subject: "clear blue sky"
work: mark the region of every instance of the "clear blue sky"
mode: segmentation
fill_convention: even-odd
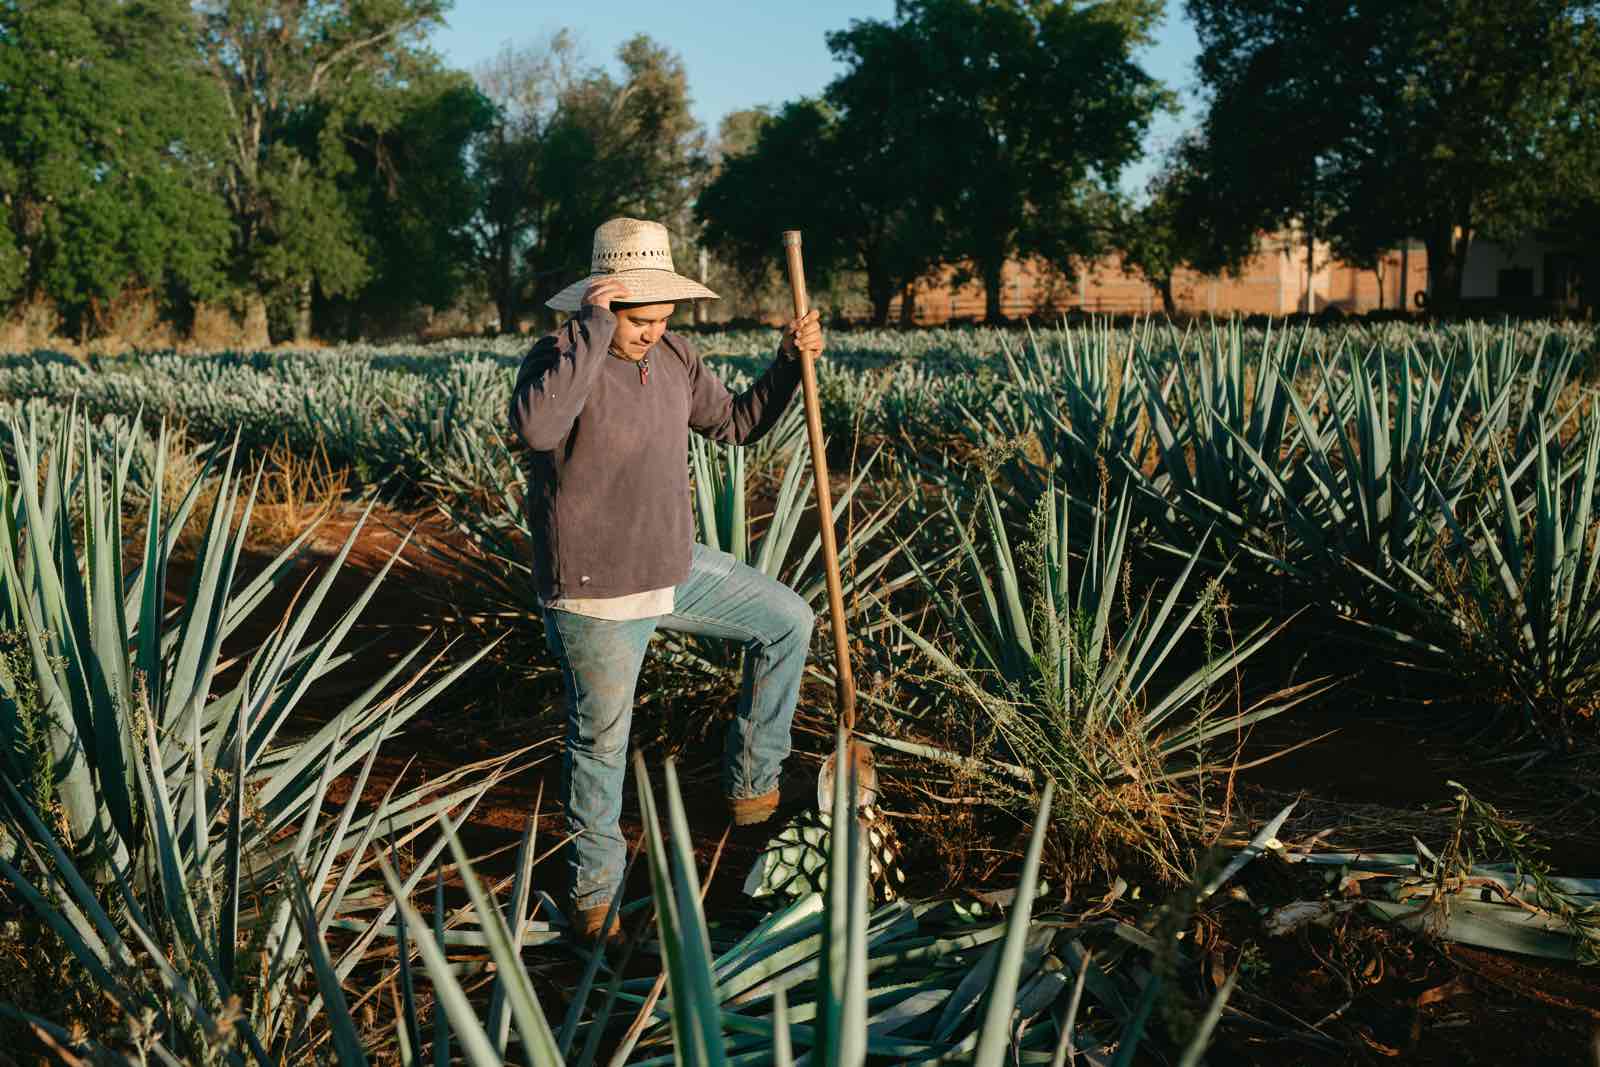
[[[817,93],[841,70],[828,53],[824,37],[828,30],[846,28],[852,19],[892,17],[894,0],[652,0],[608,0],[591,7],[580,4],[551,9],[522,0],[457,0],[446,27],[434,35],[433,44],[451,65],[469,70],[497,52],[504,43],[530,44],[565,26],[576,31],[586,57],[596,62],[610,62],[619,44],[640,31],[678,52],[684,60],[696,115],[711,133],[726,112]],[[1149,72],[1177,90],[1193,115],[1192,62],[1199,48],[1178,0],[1168,0],[1169,13],[1154,45],[1139,57]],[[1161,118],[1150,132],[1146,161],[1123,177],[1128,190],[1141,189],[1156,157],[1187,125],[1184,119]]]

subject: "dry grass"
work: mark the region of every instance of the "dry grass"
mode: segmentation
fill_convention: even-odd
[[[271,347],[264,306],[233,308],[218,304],[203,303],[196,306],[189,342],[200,350],[233,349],[258,349]]]
[[[61,318],[53,302],[41,297],[34,297],[17,305],[0,323],[0,351],[29,351],[40,348],[55,347],[63,340],[59,337]]]
[[[197,305],[189,332],[183,335],[166,316],[149,290],[129,290],[108,301],[93,303],[85,315],[86,337],[72,337],[63,333],[64,320],[53,302],[39,296],[16,305],[0,322],[0,353],[27,353],[43,349],[60,352],[81,360],[91,355],[116,355],[134,351],[169,350],[199,354],[235,350],[259,351],[272,349],[264,306]]]
[[[282,440],[246,467],[240,480],[246,492],[259,472],[260,482],[245,542],[246,548],[262,552],[283,547],[313,525],[325,519],[343,503],[349,484],[350,471],[333,465],[320,447],[307,456],[298,455]],[[169,427],[161,490],[165,515],[170,517],[201,474],[205,447],[193,440],[184,426]],[[198,549],[218,500],[219,480],[215,470],[206,479],[177,541],[178,554],[191,554]],[[140,506],[123,515],[124,543],[135,556],[141,549],[145,533],[145,510]],[[236,531],[242,518],[242,508],[234,514],[232,529]]]
[[[90,351],[110,354],[130,350],[145,350],[171,348],[179,339],[169,322],[165,320],[159,303],[148,290],[127,290],[108,302],[95,302],[90,310],[91,329],[95,339],[86,346]]]
[[[275,548],[290,542],[308,527],[331,514],[342,502],[348,489],[350,471],[332,464],[320,443],[309,455],[298,455],[285,440],[280,440],[262,458],[260,464],[261,481],[247,542],[251,548]]]

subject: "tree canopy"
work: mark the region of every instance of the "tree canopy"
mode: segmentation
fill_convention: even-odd
[[[712,285],[734,296],[771,295],[780,229],[802,229],[813,283],[864,292],[879,323],[897,298],[908,321],[921,280],[981,281],[987,319],[1004,317],[1003,278],[1019,260],[1069,278],[1077,264],[1115,250],[1174,307],[1172,277],[1180,267],[1211,273],[1242,265],[1263,232],[1292,228],[1349,264],[1379,264],[1388,250],[1420,238],[1427,246],[1434,311],[1454,309],[1472,240],[1597,229],[1591,177],[1600,161],[1600,0],[1183,0],[1198,33],[1205,113],[1136,204],[1118,190],[1155,114],[1173,99],[1138,63],[1165,0],[897,0],[892,17],[859,19],[826,36],[840,73],[816,95],[728,113],[710,138],[694,116],[683,59],[642,34],[594,63],[566,30],[503,53],[471,73],[449,69],[427,45],[452,0],[0,0],[0,306],[51,305],[79,337],[113,329],[123,307],[148,305],[180,324],[204,302],[219,302],[281,338],[415,327],[431,308],[496,306],[500,329],[517,330],[555,290],[587,269],[594,226],[620,213],[666,222],[685,271],[709,248]]]
[[[163,302],[171,291],[209,297],[222,289],[220,257],[231,237],[228,214],[208,179],[206,165],[221,150],[222,101],[211,89],[199,65],[187,0],[151,0],[138,4],[107,3],[102,0],[61,0],[48,4],[0,0],[0,199],[6,207],[0,222],[0,300],[46,297],[66,314],[69,328],[82,333],[97,307],[133,285],[154,291]]]
[[[843,117],[825,101],[804,99],[788,103],[760,124],[749,150],[727,159],[699,199],[698,210],[705,227],[703,239],[754,287],[776,267],[779,232],[794,228],[803,232],[808,275],[814,286],[825,287],[846,271],[862,272],[876,323],[885,321],[891,299],[930,268],[938,256],[938,234],[910,166],[897,169],[862,134],[862,116]]]
[[[937,263],[953,264],[984,281],[987,318],[999,319],[1002,267],[1015,256],[1037,256],[1059,267],[1102,248],[1109,221],[1107,192],[1140,152],[1143,133],[1168,94],[1131,57],[1163,9],[1159,0],[1114,0],[1091,4],[1037,0],[899,0],[893,20],[859,20],[828,37],[829,47],[846,68],[818,101],[799,100],[782,108],[747,155],[729,162],[701,201],[709,239],[748,258],[772,243],[773,219],[803,213],[820,249],[807,260],[864,272],[876,319],[883,319],[891,296]]]
[[[423,46],[423,35],[441,21],[449,0],[365,0],[356,4],[311,0],[195,0],[204,63],[227,102],[226,149],[219,183],[233,219],[235,237],[229,272],[236,284],[291,319],[297,339],[310,334],[314,286],[327,296],[354,295],[373,277],[369,235],[361,228],[358,206],[340,185],[354,166],[349,142],[382,136],[400,121],[416,85],[438,75],[437,58]]]
[[[1197,66],[1209,96],[1200,166],[1233,201],[1212,221],[1237,233],[1298,222],[1358,262],[1411,237],[1426,242],[1436,309],[1448,312],[1458,302],[1465,254],[1474,236],[1515,237],[1546,223],[1561,203],[1579,196],[1592,182],[1600,107],[1600,4],[1562,0],[1186,0],[1203,48]]]
[[[562,33],[527,49],[507,49],[477,72],[478,84],[496,108],[496,116],[471,147],[478,206],[470,225],[474,260],[498,307],[502,328],[514,328],[526,300],[536,308],[589,265],[593,231],[600,222],[619,214],[637,214],[664,222],[673,230],[680,255],[687,254],[691,202],[708,165],[703,134],[690,111],[686,72],[679,57],[642,34],[627,40],[617,52],[620,79],[601,67],[585,66],[570,35]]]

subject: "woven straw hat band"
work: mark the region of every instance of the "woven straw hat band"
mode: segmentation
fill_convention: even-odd
[[[591,269],[596,274],[639,269],[673,270],[669,233],[661,223],[619,217],[603,224],[595,231]]]
[[[699,282],[678,274],[674,270],[668,229],[660,223],[629,218],[617,218],[604,223],[595,231],[590,276],[572,283],[547,300],[545,305],[559,311],[578,311],[586,289],[599,278],[615,278],[624,285],[627,303],[644,304],[718,298],[717,294]]]

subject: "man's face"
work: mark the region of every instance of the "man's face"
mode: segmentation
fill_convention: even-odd
[[[672,302],[648,305],[625,307],[616,311],[618,323],[611,345],[613,351],[624,358],[637,361],[643,358],[666,330],[667,323],[675,308]]]

